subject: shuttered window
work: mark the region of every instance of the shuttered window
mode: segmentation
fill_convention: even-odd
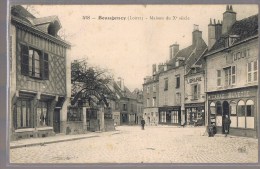
[[[40,79],[49,79],[49,67],[48,60],[49,62],[48,54],[43,52],[42,51],[25,45],[21,45],[20,47],[21,53],[21,74],[23,75],[32,77]]]
[[[258,62],[257,60],[249,63],[247,63],[247,81],[248,83],[257,82],[258,80],[257,73],[258,75]]]

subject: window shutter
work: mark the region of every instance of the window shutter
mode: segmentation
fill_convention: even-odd
[[[235,84],[236,82],[236,67],[234,66],[231,67],[232,80],[232,84]]]
[[[29,75],[29,51],[28,46],[23,45],[19,46],[22,48],[20,48],[21,52],[21,74],[24,75]]]
[[[43,57],[42,61],[43,65],[42,63],[43,66],[42,67],[43,79],[48,80],[49,78],[49,73],[48,58],[48,54],[47,53],[43,53]]]
[[[198,92],[197,93],[197,98],[200,98],[200,92],[201,88],[200,90],[200,84],[198,84],[197,86],[198,90],[197,88]]]
[[[247,63],[247,70],[248,74],[246,75],[248,75],[247,80],[249,82],[251,82],[252,78],[251,75],[252,77],[251,72],[251,62],[249,63]]]

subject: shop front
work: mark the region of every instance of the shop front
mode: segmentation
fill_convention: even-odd
[[[185,104],[185,120],[187,125],[197,125],[204,126],[205,124],[205,104],[204,102],[202,103],[193,103]]]
[[[230,118],[231,122],[229,134],[233,135],[242,136],[253,137],[257,137],[257,123],[258,125],[257,116],[258,118],[257,109],[257,86],[253,87],[249,87],[236,89],[232,89],[224,91],[220,91],[207,93],[208,95],[209,119],[209,124],[215,125],[217,129],[217,133],[223,133],[224,131],[223,122],[226,115]]]
[[[181,106],[170,106],[168,107],[159,107],[159,124],[163,124],[180,125],[181,123]]]

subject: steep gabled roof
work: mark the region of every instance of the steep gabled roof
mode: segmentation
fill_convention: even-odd
[[[227,34],[223,34],[220,38],[220,39],[216,41],[216,42],[209,51],[209,53],[213,52],[214,51],[225,47],[225,38],[229,36],[230,35],[237,35],[239,36],[237,40],[233,43],[233,45],[238,43],[248,38],[258,35],[258,15],[254,15],[247,18],[235,22],[230,29]]]
[[[175,66],[175,62],[176,62],[178,58],[184,58],[185,60],[191,55],[195,48],[195,47],[196,46],[192,45],[190,46],[189,46],[179,51],[178,52],[174,58],[173,58],[167,63],[166,63],[169,69],[177,67]],[[183,65],[184,63],[183,61],[179,66]]]

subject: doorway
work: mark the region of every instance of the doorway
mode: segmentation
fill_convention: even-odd
[[[53,128],[55,133],[60,133],[60,109],[56,109],[54,110],[53,119]]]
[[[224,128],[224,120],[226,115],[228,115],[229,118],[229,111],[230,107],[229,109],[229,103],[226,101],[223,102],[223,106],[222,121],[222,133],[224,134],[225,133]]]

